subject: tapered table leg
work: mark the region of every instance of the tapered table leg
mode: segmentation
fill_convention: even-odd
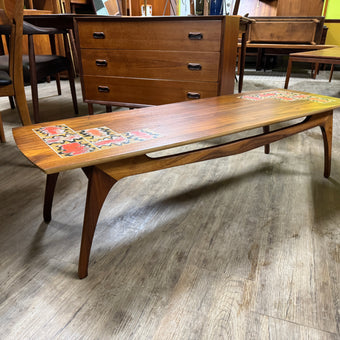
[[[332,64],[331,67],[329,78],[329,82],[331,82],[334,70],[334,64]]]
[[[332,114],[327,117],[327,118],[322,126],[320,126],[322,132],[324,144],[324,177],[328,178],[330,176],[331,168],[331,161],[332,141],[332,136],[333,118]]]
[[[80,253],[78,271],[78,275],[80,279],[85,278],[88,273],[88,266],[90,253],[94,234],[99,215],[103,204],[111,188],[117,181],[96,167],[91,167],[83,170],[89,178],[88,186],[84,218]]]
[[[287,69],[286,78],[285,82],[284,89],[288,89],[288,86],[291,73],[292,65],[292,59],[290,56],[289,59]]]
[[[270,144],[265,144],[264,148],[265,154],[269,154],[270,152]],[[265,133],[269,133],[270,131],[270,126],[264,126],[263,128],[263,132]]]
[[[45,222],[50,222],[51,220],[51,213],[53,200],[55,188],[59,173],[55,173],[53,174],[48,174],[46,178],[45,196],[44,199],[43,217]]]

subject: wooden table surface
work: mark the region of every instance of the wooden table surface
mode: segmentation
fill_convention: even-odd
[[[323,58],[339,60],[340,58],[340,46],[336,46],[338,47],[334,47],[317,50],[302,52],[298,52],[290,54],[291,57],[299,57],[318,58]]]
[[[252,100],[241,98],[240,94],[230,95],[139,109],[69,119],[32,125],[13,129],[13,134],[18,147],[28,159],[46,173],[51,174],[66,170],[94,165],[145,154],[151,152],[188,144],[276,123],[328,111],[340,106],[340,99],[316,95],[324,103],[303,100],[295,101],[280,100],[276,99]],[[75,131],[105,126],[119,133],[124,133],[134,130],[149,129],[158,134],[160,138],[120,146],[70,157],[62,158],[47,145],[32,129],[63,124],[65,124]],[[303,92],[279,90],[260,91],[264,95],[278,91],[287,95],[294,94],[301,94]],[[242,96],[258,95],[260,92],[248,92]]]

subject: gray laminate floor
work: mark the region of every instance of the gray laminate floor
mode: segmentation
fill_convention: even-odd
[[[81,281],[76,275],[87,180],[80,170],[62,173],[57,184],[52,220],[47,226],[42,219],[42,205],[45,176],[25,159],[17,149],[11,135],[11,128],[20,125],[16,111],[11,111],[7,98],[0,98],[0,104],[8,142],[0,146],[0,339],[244,339],[340,339],[340,111],[335,113],[334,126],[332,174],[329,180],[323,178],[323,147],[320,129],[314,129],[272,144],[270,155],[264,155],[262,147],[244,154],[156,172],[124,179],[114,186],[103,207],[94,239],[88,277]],[[39,85],[41,109],[44,119],[73,117],[72,106],[67,82],[63,82],[63,97],[56,97],[53,83]],[[316,80],[310,79],[306,69],[291,77],[290,88],[340,97],[340,72],[335,72],[333,81],[328,83],[328,72],[323,70]],[[284,87],[284,72],[256,72],[247,69],[243,90]],[[81,114],[86,114],[87,106],[82,103],[79,83],[78,92]],[[27,97],[30,105],[30,92],[27,88]]]

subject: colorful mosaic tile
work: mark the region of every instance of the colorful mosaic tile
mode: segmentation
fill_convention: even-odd
[[[130,142],[135,142],[144,141],[156,138],[160,137],[159,136],[159,134],[147,129],[142,129],[140,130],[135,130],[124,133],[124,135],[129,141]]]
[[[328,103],[334,101],[333,99],[322,97],[321,96],[305,94],[297,92],[289,91],[283,91],[277,90],[279,91],[269,91],[260,93],[252,94],[247,94],[239,96],[238,98],[253,101],[261,101],[267,99],[274,99],[287,102],[302,101],[304,100],[319,103]]]
[[[34,129],[33,130],[46,144],[62,158],[84,154],[91,152],[129,144],[132,143],[146,141],[154,138],[158,138],[160,135],[148,129],[135,130],[121,134],[114,131],[107,127],[102,127],[94,128],[78,131],[74,131],[66,125],[57,125]]]

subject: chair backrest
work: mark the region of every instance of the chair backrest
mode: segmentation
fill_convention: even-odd
[[[23,20],[23,16],[24,0],[0,0],[0,20],[2,27],[7,28],[10,34],[9,53],[9,74],[12,79],[17,78],[17,80],[21,78],[23,83],[22,70],[22,54]]]

